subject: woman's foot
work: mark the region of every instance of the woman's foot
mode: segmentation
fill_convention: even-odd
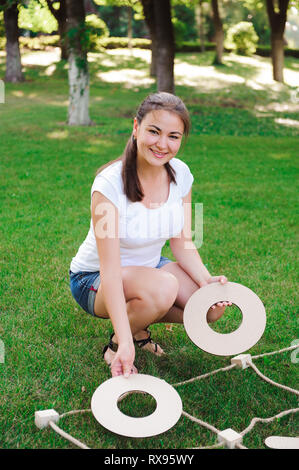
[[[113,332],[110,337],[110,341],[109,342],[103,349],[102,355],[103,355],[104,360],[109,367],[110,367],[113,360],[117,351],[118,346],[116,342],[112,340],[116,340],[114,332]],[[137,368],[133,364],[132,371],[133,374],[137,374],[138,372]]]
[[[148,330],[142,330],[134,335],[134,343],[136,343],[139,347],[152,353],[158,356],[161,356],[165,354],[165,353],[161,347],[151,339],[151,332]]]

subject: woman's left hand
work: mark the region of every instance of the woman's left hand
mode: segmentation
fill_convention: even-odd
[[[227,283],[227,279],[226,276],[222,275],[218,276],[212,276],[208,279],[207,283],[209,284],[219,282],[222,284],[223,284]],[[231,306],[233,302],[229,301],[222,301],[213,305],[211,308],[214,309],[217,307],[222,307]]]

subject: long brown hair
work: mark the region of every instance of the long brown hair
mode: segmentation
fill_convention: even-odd
[[[144,196],[137,172],[137,142],[132,133],[127,143],[123,154],[118,158],[107,163],[99,168],[96,173],[97,175],[108,166],[117,161],[122,160],[122,177],[124,189],[124,192],[129,200],[133,202],[141,201]],[[181,118],[184,124],[184,136],[187,137],[190,130],[190,119],[188,111],[182,100],[178,97],[172,94],[164,92],[157,92],[159,93],[150,94],[141,104],[136,114],[136,118],[139,125],[148,113],[155,110],[164,110],[175,113]],[[176,183],[175,171],[168,161],[164,166],[168,174],[170,181]]]

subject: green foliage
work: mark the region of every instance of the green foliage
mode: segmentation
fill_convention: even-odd
[[[3,12],[0,11],[0,50],[3,50],[5,47],[6,40],[5,37],[5,32],[4,17]]]
[[[41,35],[42,36],[35,37],[33,38],[20,36],[19,41],[20,46],[31,50],[47,50],[48,47],[59,47],[59,35],[51,35],[47,36]]]
[[[126,37],[109,37],[107,38],[103,38],[99,40],[97,44],[99,48],[110,49],[125,48],[129,47],[128,46],[129,39]],[[141,38],[134,38],[131,40],[132,46],[133,47],[143,49],[150,49],[151,47],[151,42],[149,39]]]
[[[37,64],[27,68],[28,81],[18,85],[6,83],[7,105],[1,105],[1,200],[0,289],[1,315],[0,336],[5,342],[7,356],[0,369],[1,408],[0,419],[1,449],[69,449],[75,446],[50,430],[38,431],[34,424],[34,411],[53,407],[60,413],[76,409],[88,409],[95,389],[111,375],[99,352],[109,337],[112,322],[93,318],[82,311],[71,296],[68,275],[69,263],[87,234],[90,221],[90,189],[97,167],[120,155],[131,132],[131,119],[140,101],[153,90],[152,86],[128,88],[126,84],[104,82],[98,73],[125,69],[148,70],[148,63],[139,57],[104,52],[90,64],[92,90],[90,111],[96,125],[83,127],[66,126],[67,71],[54,61],[55,70],[51,76],[44,73],[48,65]],[[178,93],[191,111],[193,131],[179,158],[186,162],[194,174],[193,201],[204,203],[204,243],[199,252],[211,273],[225,273],[229,280],[243,284],[254,290],[264,303],[267,313],[267,323],[263,338],[248,352],[258,354],[287,347],[298,336],[296,317],[296,265],[293,254],[296,246],[296,217],[297,191],[294,181],[298,172],[295,157],[298,146],[298,133],[292,137],[291,128],[274,123],[280,117],[299,118],[297,113],[276,111],[271,105],[280,103],[285,110],[289,88],[274,89],[271,80],[260,90],[251,89],[247,74],[256,73],[240,61],[237,66],[230,63],[224,70],[228,78],[238,75],[244,79],[241,83],[231,82],[225,86],[221,80],[214,90],[208,88],[208,77],[203,74],[207,87],[178,85]],[[298,407],[297,396],[263,382],[252,370],[233,370],[178,387],[185,411],[221,429],[231,428],[242,431],[254,416],[270,417],[285,409]],[[182,449],[215,444],[215,434],[182,417],[174,427],[162,435],[144,439],[134,439],[118,436],[99,425],[90,413],[84,413],[62,419],[62,429],[93,448],[110,449]],[[186,335],[183,325],[175,325],[170,333],[162,324],[151,326],[153,337],[168,353],[161,359],[137,348],[136,362],[139,372],[162,378],[171,384],[229,365],[230,358],[209,355],[193,345]],[[256,361],[259,370],[277,382],[296,388],[298,364],[291,363],[290,351]],[[250,448],[264,448],[264,438],[270,435],[299,435],[295,415],[290,415],[272,423],[258,425],[245,438],[244,445]],[[177,56],[187,64],[211,65],[212,53]],[[270,105],[264,116],[256,117],[256,103]],[[150,410],[150,404],[139,396],[136,408]],[[287,59],[286,64],[298,71],[298,61]],[[1,55],[0,72],[3,77],[5,62]],[[164,247],[163,255],[171,257],[170,247]],[[134,407],[124,402],[124,414]],[[269,62],[261,59],[259,71]]]
[[[109,31],[104,21],[95,14],[89,14],[91,15],[87,15],[85,20],[87,28],[92,35],[96,35],[99,37],[108,37],[109,35]]]
[[[19,16],[19,27],[22,29],[29,30],[35,33],[41,32],[44,33],[52,33],[53,31],[57,31],[58,27],[57,22],[53,15],[50,12],[48,8],[45,0],[33,1],[35,0],[30,0],[26,6],[22,4],[20,7]]]
[[[249,55],[253,54],[256,50],[256,46],[258,42],[258,37],[251,22],[247,22],[241,21],[241,22],[233,26],[229,29],[227,33],[226,44],[227,47],[231,47],[238,53],[244,55]]]
[[[179,52],[201,52],[201,45],[199,41],[184,41],[176,47],[176,51]],[[206,42],[204,43],[205,49],[206,51],[210,51],[215,50],[215,43],[211,42]]]
[[[175,39],[175,43],[177,47],[181,46],[184,40],[187,30],[187,25],[182,21],[175,17],[172,17],[172,21],[174,32]]]
[[[98,42],[101,38],[105,38],[109,37],[109,31],[105,22],[95,14],[90,14],[92,15],[87,15],[85,20],[86,30],[89,37],[89,46],[87,50],[94,51],[99,49]]]
[[[259,45],[256,50],[256,54],[261,55],[259,56],[270,57],[271,55],[271,46]],[[284,50],[284,55],[287,56],[298,58],[299,58],[299,50],[297,49],[296,49],[285,47]]]

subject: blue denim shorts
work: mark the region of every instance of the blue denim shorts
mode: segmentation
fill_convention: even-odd
[[[74,298],[81,308],[92,315],[96,316],[94,312],[94,304],[96,293],[99,287],[100,283],[100,275],[99,271],[94,272],[90,272],[82,271],[75,273],[69,270],[70,278],[70,286],[71,292]],[[168,257],[161,256],[160,260],[156,268],[158,269],[170,262],[173,262]]]

